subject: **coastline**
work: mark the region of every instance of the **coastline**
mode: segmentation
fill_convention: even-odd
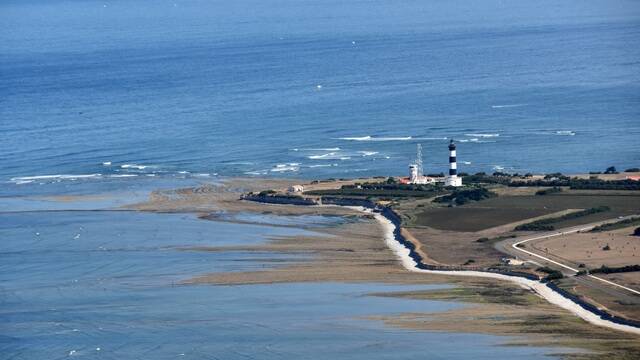
[[[233,221],[233,214],[254,213],[269,215],[299,216],[312,215],[346,216],[359,221],[348,222],[336,227],[320,228],[318,235],[298,237],[274,237],[266,244],[231,246],[205,246],[183,247],[183,251],[209,252],[244,251],[263,253],[301,254],[305,258],[292,262],[282,263],[273,268],[228,273],[212,272],[199,275],[186,280],[181,284],[239,285],[318,282],[357,283],[379,282],[393,284],[454,284],[454,289],[435,291],[373,293],[369,295],[460,302],[469,304],[463,309],[443,313],[413,312],[387,316],[369,316],[370,320],[381,321],[389,326],[421,331],[491,334],[510,337],[504,344],[573,348],[625,358],[639,352],[636,333],[619,331],[611,332],[609,327],[595,326],[570,311],[547,300],[534,291],[507,278],[488,276],[465,276],[456,271],[449,273],[434,270],[433,276],[423,276],[430,271],[408,271],[403,264],[397,264],[403,260],[381,237],[394,228],[380,223],[376,217],[360,208],[350,208],[348,203],[304,206],[281,203],[277,204],[238,200],[247,191],[290,186],[295,180],[275,181],[269,178],[264,182],[254,179],[234,178],[217,185],[155,192],[146,202],[129,205],[127,209],[155,212],[185,212],[194,213],[204,220]],[[561,350],[564,357],[592,359],[592,355],[572,355]],[[229,214],[223,218],[202,216],[212,214]],[[435,263],[434,269],[441,268]]]
[[[400,259],[404,268],[409,271],[442,275],[480,277],[512,282],[537,294],[552,304],[568,311],[582,319],[592,324],[634,334],[640,335],[640,327],[633,321],[615,316],[591,304],[580,300],[551,283],[546,283],[529,274],[507,271],[498,272],[457,269],[424,264],[421,254],[416,249],[419,245],[403,238],[399,217],[390,209],[383,206],[381,210],[376,204],[368,200],[343,199],[323,196],[318,201],[309,198],[297,199],[291,203],[289,198],[274,197],[244,196],[243,200],[282,205],[288,204],[300,207],[314,206],[333,207],[345,207],[374,216],[376,220],[385,230],[384,238],[387,245]]]
[[[477,271],[468,271],[464,270],[456,271],[419,269],[417,263],[411,256],[411,250],[407,248],[397,240],[395,234],[396,225],[385,216],[362,207],[358,208],[353,208],[366,213],[372,213],[375,218],[384,230],[384,236],[385,242],[390,249],[397,255],[405,269],[414,272],[442,275],[480,277],[495,279],[512,282],[524,288],[532,291],[552,304],[569,311],[584,320],[592,324],[617,330],[640,335],[640,328],[621,324],[611,321],[603,319],[594,313],[585,309],[578,304],[568,299],[545,284],[539,281],[532,280],[517,276],[512,276],[501,274]]]

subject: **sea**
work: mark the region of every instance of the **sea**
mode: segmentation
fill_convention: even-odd
[[[620,170],[640,166],[640,2],[629,0],[454,1],[214,0],[2,0],[0,8],[0,357],[10,359],[61,359],[70,356],[101,356],[107,358],[303,359],[428,357],[433,358],[542,358],[553,352],[546,348],[496,347],[506,339],[487,335],[416,332],[394,328],[366,319],[368,315],[447,310],[460,304],[373,297],[365,294],[398,288],[382,284],[298,284],[231,286],[181,285],[189,277],[217,271],[244,271],[273,266],[275,258],[286,262],[290,254],[208,253],[180,250],[189,245],[234,245],[267,241],[274,236],[297,235],[336,219],[266,217],[254,225],[198,219],[188,214],[144,214],[117,210],[121,205],[145,199],[150,191],[218,182],[234,176],[312,179],[404,175],[416,158],[416,145],[421,144],[426,173],[446,172],[449,140],[457,142],[459,172],[583,173],[613,166]],[[86,201],[53,201],[55,196],[109,194]],[[286,235],[280,225],[290,221]]]

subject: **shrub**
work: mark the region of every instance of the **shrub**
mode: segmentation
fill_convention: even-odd
[[[601,249],[604,251],[609,251],[611,249],[609,245],[610,244],[608,244]]]
[[[610,210],[610,208],[606,206],[600,206],[592,208],[560,216],[561,217],[555,217],[538,220],[528,223],[516,226],[515,231],[550,231],[555,229],[554,223],[577,218],[593,214]]]
[[[467,189],[461,190],[454,190],[451,194],[439,197],[434,200],[435,202],[442,203],[454,203],[457,205],[462,205],[471,201],[478,201],[489,198],[497,196],[498,195],[490,191],[485,188],[480,187],[480,188]]]
[[[550,194],[562,192],[562,188],[554,186],[553,188],[540,190],[535,193],[535,195],[548,195]]]
[[[633,234],[635,235],[633,236],[640,236],[640,227],[639,227],[635,229]]]
[[[589,232],[599,232],[612,230],[626,227],[638,224],[640,223],[640,217],[634,217],[611,223],[606,223],[595,227]]]
[[[625,172],[640,172],[640,168],[634,167],[635,168],[630,168],[625,170]]]
[[[604,173],[607,174],[617,174],[618,172],[616,168],[614,167],[616,166],[611,166],[607,168]]]
[[[619,267],[608,267],[604,265],[603,264],[600,268],[594,269],[589,272],[594,273],[598,273],[609,274],[614,273],[631,272],[635,272],[640,271],[640,265],[630,265]]]
[[[548,274],[543,280],[546,281],[561,279],[563,278],[563,274],[559,271],[550,268],[545,266],[546,267],[540,267],[536,269],[536,271],[541,272]]]

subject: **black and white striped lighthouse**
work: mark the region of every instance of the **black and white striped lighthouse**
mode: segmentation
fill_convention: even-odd
[[[457,187],[462,185],[462,179],[457,176],[457,161],[456,146],[453,139],[449,143],[448,149],[449,147],[449,174],[445,180],[445,186],[453,186]]]

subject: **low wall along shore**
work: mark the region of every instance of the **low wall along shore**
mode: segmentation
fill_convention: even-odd
[[[540,280],[538,276],[528,273],[498,269],[491,269],[450,266],[439,266],[426,264],[416,250],[416,245],[401,234],[402,221],[399,215],[389,207],[380,205],[375,202],[364,199],[355,199],[325,196],[314,198],[296,196],[262,195],[249,194],[241,196],[242,200],[273,204],[301,205],[308,206],[334,205],[357,208],[379,214],[392,226],[392,239],[409,253],[404,254],[411,260],[409,265],[405,260],[403,264],[407,269],[428,272],[440,273],[448,275],[460,275],[489,277],[513,281],[534,291],[549,301],[570,311],[587,321],[597,325],[640,334],[640,322],[631,320],[613,315],[585,301],[565,290],[558,287],[555,283]]]

